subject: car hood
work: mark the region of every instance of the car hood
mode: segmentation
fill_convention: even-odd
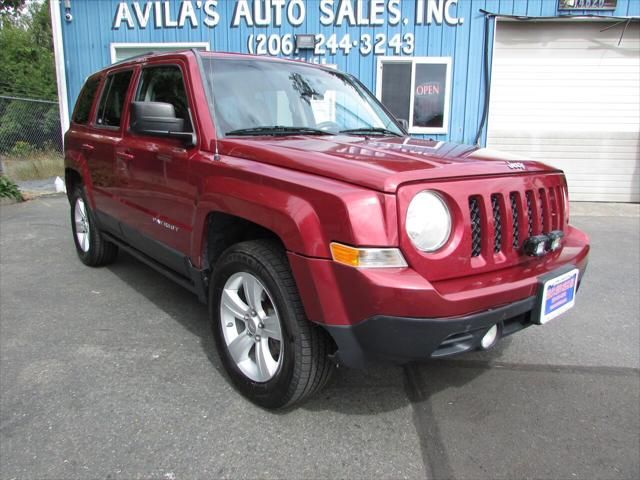
[[[395,192],[402,183],[435,180],[453,177],[509,175],[526,173],[555,172],[559,170],[543,164],[500,152],[466,145],[405,137],[358,137],[343,135],[330,136],[306,136],[226,138],[220,141],[220,153],[314,174],[386,192]]]

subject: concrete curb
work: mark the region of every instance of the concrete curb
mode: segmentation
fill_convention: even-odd
[[[39,191],[20,191],[23,195],[24,201],[28,201],[37,199],[42,198],[54,197],[66,195],[66,192],[45,191],[47,192]]]

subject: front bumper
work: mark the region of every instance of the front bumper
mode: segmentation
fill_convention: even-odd
[[[338,347],[335,360],[348,367],[361,368],[378,363],[393,363],[400,364],[416,360],[443,357],[477,349],[484,334],[494,325],[498,325],[499,337],[504,337],[521,330],[533,324],[531,318],[536,306],[536,297],[532,296],[505,306],[466,316],[453,318],[410,318],[383,316],[374,316],[354,326],[324,326],[334,339]]]
[[[289,252],[289,259],[308,318],[328,331],[337,343],[336,359],[347,366],[362,367],[371,363],[388,362],[399,363],[460,353],[478,348],[482,337],[491,326],[498,325],[502,337],[531,326],[537,304],[536,300],[541,279],[566,268],[578,268],[580,272],[579,283],[586,269],[589,249],[588,237],[570,226],[563,248],[540,259],[529,259],[514,267],[432,283],[411,268],[393,269],[357,269],[323,259],[304,257]]]

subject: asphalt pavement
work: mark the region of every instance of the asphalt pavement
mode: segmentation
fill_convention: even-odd
[[[574,309],[543,327],[533,327],[502,341],[494,350],[405,367],[378,368],[365,371],[340,369],[327,389],[307,403],[284,413],[270,413],[254,406],[234,391],[219,363],[210,334],[206,309],[195,297],[124,253],[115,265],[99,269],[84,267],[77,258],[71,238],[66,197],[54,196],[0,208],[0,478],[86,479],[91,478],[419,478],[494,479],[498,478],[631,479],[640,478],[640,250],[639,216],[573,216],[572,223],[588,232],[592,240],[591,261]]]

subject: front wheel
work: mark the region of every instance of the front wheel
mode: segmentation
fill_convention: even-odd
[[[267,239],[240,243],[229,248],[216,264],[210,289],[210,305],[213,331],[220,356],[224,366],[236,387],[250,400],[264,408],[281,408],[300,401],[322,388],[335,368],[328,356],[331,350],[331,341],[325,331],[307,320],[284,251],[278,243]]]
[[[87,200],[82,186],[76,186],[72,192],[70,197],[71,211],[71,223],[74,241],[77,253],[80,259],[85,265],[92,266],[99,266],[106,265],[113,262],[117,256],[118,250],[116,245],[104,239],[98,227],[93,213]]]

